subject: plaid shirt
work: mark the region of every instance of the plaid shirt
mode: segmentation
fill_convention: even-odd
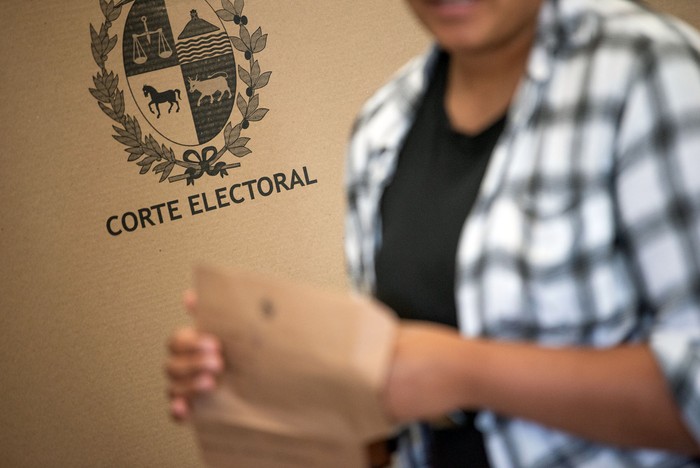
[[[700,37],[686,25],[624,0],[547,0],[540,13],[539,30],[524,77],[509,110],[508,123],[495,149],[477,200],[463,228],[458,249],[455,292],[462,335],[505,340],[524,340],[551,347],[572,346],[612,347],[624,343],[649,343],[691,431],[700,440]],[[371,293],[375,284],[374,257],[381,243],[380,199],[397,166],[397,156],[423,94],[437,54],[434,50],[410,63],[365,105],[355,126],[349,148],[346,177],[349,202],[346,224],[346,254],[350,273],[358,289]],[[547,467],[682,466],[693,463],[684,458],[656,450],[630,450],[598,444],[528,421],[482,412],[478,420],[494,467]],[[400,466],[423,466],[420,427],[414,426],[400,442]]]

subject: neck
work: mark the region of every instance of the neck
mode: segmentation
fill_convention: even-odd
[[[451,51],[445,100],[446,109],[451,122],[456,129],[469,133],[479,132],[499,118],[507,111],[521,79],[525,72],[528,58],[534,39],[535,33],[534,29],[525,34],[487,50],[473,51]]]

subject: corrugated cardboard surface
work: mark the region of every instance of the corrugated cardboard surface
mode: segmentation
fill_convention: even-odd
[[[166,338],[175,326],[189,322],[179,303],[181,291],[189,285],[191,264],[201,261],[274,272],[329,287],[343,288],[342,233],[343,196],[341,188],[344,144],[359,104],[402,63],[426,47],[426,39],[399,0],[377,1],[246,0],[245,9],[251,31],[260,26],[270,35],[266,49],[257,56],[264,71],[273,71],[269,86],[260,90],[261,106],[272,110],[246,132],[252,152],[228,178],[203,177],[190,187],[183,182],[159,184],[153,174],[139,175],[139,166],[128,162],[123,145],[112,139],[111,120],[102,113],[88,90],[98,69],[91,54],[89,24],[98,28],[104,19],[98,1],[6,1],[0,21],[0,135],[3,215],[0,219],[0,364],[0,445],[4,467],[173,467],[201,466],[190,431],[168,421],[162,369]],[[187,197],[244,181],[305,168],[315,184],[194,216],[187,215]],[[177,199],[184,218],[113,237],[106,232],[106,219]],[[696,0],[649,1],[699,26],[700,12]],[[120,75],[120,88],[126,89],[120,44],[108,55],[108,68]],[[126,112],[140,118],[145,132],[154,133],[140,115],[127,89],[125,97]],[[126,10],[110,31],[122,35]],[[189,0],[193,8],[204,9],[203,0]],[[237,35],[236,28],[227,23],[229,34]],[[210,0],[214,9],[222,8],[218,0]]]
[[[28,0],[5,5],[0,22],[0,131],[3,216],[0,220],[0,311],[0,360],[2,367],[0,410],[0,444],[3,466],[88,467],[104,466],[145,467],[201,466],[191,432],[168,421],[163,372],[166,338],[177,325],[189,322],[180,304],[180,294],[191,282],[190,266],[199,261],[267,271],[333,288],[345,287],[342,247],[343,194],[341,189],[345,141],[360,103],[402,63],[426,47],[425,37],[399,1],[246,0],[244,10],[251,33],[259,26],[269,35],[266,49],[256,55],[263,71],[273,71],[269,86],[259,90],[261,106],[271,110],[261,122],[255,122],[244,134],[253,153],[240,160],[242,166],[225,178],[204,176],[188,187],[184,182],[159,184],[156,174],[139,175],[139,166],[128,161],[123,145],[113,139],[112,121],[99,109],[96,99],[88,92],[98,68],[91,54],[90,23],[98,30],[104,20],[98,0],[70,2]],[[211,201],[215,189],[281,172],[304,171],[315,183],[194,216],[188,214],[187,196],[205,192]],[[107,234],[107,218],[178,199],[182,218],[115,237]],[[139,118],[143,130],[182,152],[148,127],[131,97],[122,65],[121,40],[128,4],[109,32],[119,35],[119,43],[108,55],[107,68],[119,75],[127,113]],[[226,22],[229,34],[238,36],[238,27]],[[186,2],[203,12],[203,0]],[[221,0],[210,0],[214,9],[221,9]],[[246,64],[242,54],[236,52],[237,63]]]

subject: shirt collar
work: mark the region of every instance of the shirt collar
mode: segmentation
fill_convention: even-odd
[[[544,0],[538,19],[538,30],[527,67],[527,76],[535,82],[543,82],[549,79],[558,56],[564,53],[589,46],[599,35],[602,27],[601,22],[601,17],[591,8],[592,2],[588,0]]]

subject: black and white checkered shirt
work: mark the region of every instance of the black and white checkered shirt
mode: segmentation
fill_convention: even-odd
[[[700,440],[700,35],[676,20],[655,14],[627,0],[545,0],[540,16],[539,32],[528,63],[527,72],[512,103],[506,127],[492,155],[475,207],[463,227],[458,251],[456,293],[460,329],[464,336],[506,340],[526,340],[550,347],[571,346],[613,347],[622,343],[649,342],[691,432]],[[348,206],[346,251],[350,273],[358,289],[371,293],[374,287],[374,256],[381,243],[380,199],[396,168],[398,154],[426,86],[436,55],[434,50],[410,63],[363,107],[352,136],[347,167]],[[477,423],[484,432],[491,461],[495,467],[549,467],[686,466],[688,459],[654,450],[628,450],[596,444],[531,422],[482,412]],[[401,440],[401,466],[423,466],[418,430]]]

